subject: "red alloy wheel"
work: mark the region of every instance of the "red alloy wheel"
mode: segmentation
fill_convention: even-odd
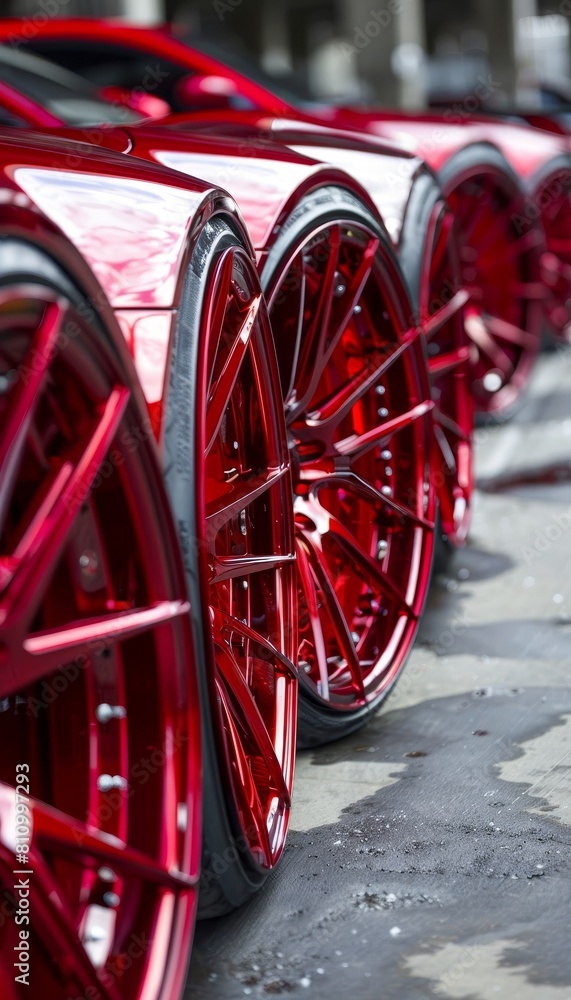
[[[185,536],[198,538],[199,577],[188,580],[194,612],[200,609],[207,682],[205,713],[205,770],[204,867],[200,892],[200,916],[215,916],[241,903],[260,886],[281,857],[288,826],[294,770],[297,720],[297,673],[293,665],[296,651],[295,554],[291,479],[281,393],[272,334],[254,265],[225,222],[219,218],[206,227],[195,253],[201,268],[189,267],[172,370],[166,441],[167,480],[179,528]],[[189,450],[177,430],[187,410],[191,428]],[[200,309],[199,335],[193,343],[183,334],[197,319],[192,309]],[[175,470],[194,469],[194,502],[190,502],[188,481]],[[197,372],[190,389],[184,376],[187,371]]]
[[[469,295],[460,282],[454,218],[439,186],[428,173],[418,177],[412,190],[399,242],[399,259],[415,302],[425,340],[434,412],[433,480],[437,490],[439,506],[439,529],[436,541],[435,565],[442,570],[453,548],[465,543],[471,519],[473,404],[471,390],[470,350],[464,326],[464,309]]]
[[[435,454],[433,474],[438,494],[440,529],[451,546],[462,545],[466,539],[470,522],[470,508],[473,485],[472,456],[473,404],[470,388],[471,377],[469,348],[464,325],[464,308],[468,299],[468,291],[461,287],[457,271],[454,217],[446,205],[440,200],[434,207],[430,217],[426,242],[425,275],[420,287],[419,306],[420,321],[427,342],[428,364],[432,398],[435,403]]]
[[[517,402],[528,380],[539,348],[545,291],[539,273],[539,247],[542,237],[538,226],[521,234],[516,221],[524,209],[524,196],[499,151],[487,150],[480,156],[472,150],[465,150],[464,164],[459,157],[448,165],[442,180],[444,189],[456,219],[461,265],[461,280],[471,295],[465,314],[465,325],[472,351],[472,387],[476,411],[500,416],[509,412]]]
[[[546,315],[552,331],[559,337],[566,340],[571,339],[571,172],[568,166],[555,174],[550,174],[542,186],[535,193],[532,204],[541,206],[541,220],[545,236],[546,247],[541,259],[541,270],[547,293],[545,305]],[[529,224],[527,218],[522,222]]]
[[[88,325],[59,287],[4,278],[0,293],[0,625],[2,676],[0,696],[0,879],[4,888],[0,940],[6,991],[11,990],[16,973],[11,958],[21,928],[30,930],[30,996],[43,998],[92,996],[108,1000],[171,1000],[182,993],[196,907],[200,838],[200,725],[186,594],[180,557],[147,416],[116,346],[96,323]],[[29,844],[29,927],[13,919],[20,898],[13,888],[25,858],[17,858],[16,829]],[[17,804],[16,787],[24,794],[29,783],[30,811]]]
[[[433,545],[434,493],[430,478],[431,405],[421,336],[408,326],[411,309],[389,246],[375,220],[354,198],[335,189],[327,206],[328,191],[309,196],[299,207],[273,249],[266,278],[283,384],[294,481],[299,589],[300,744],[311,745],[339,737],[362,724],[392,686],[411,647],[428,588]]]

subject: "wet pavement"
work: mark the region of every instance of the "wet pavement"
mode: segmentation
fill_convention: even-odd
[[[238,913],[199,925],[186,996],[189,1000],[232,1000],[278,996],[324,1000],[422,1000],[441,997],[480,1000],[571,1000],[571,353],[559,350],[541,358],[526,405],[509,425],[482,425],[477,432],[478,491],[470,546],[454,557],[448,575],[435,580],[419,638],[404,674],[384,710],[361,732],[328,748],[299,755],[291,833],[282,865],[260,895]]]

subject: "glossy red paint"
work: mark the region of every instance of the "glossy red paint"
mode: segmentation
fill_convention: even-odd
[[[225,770],[226,792],[239,813],[239,830],[254,865],[267,872],[274,868],[282,853],[288,826],[293,786],[297,722],[297,625],[292,490],[282,399],[271,331],[254,267],[244,252],[230,247],[220,257],[207,288],[198,350],[196,450],[199,457],[196,471],[196,520],[202,545],[200,557],[205,609],[206,654],[219,717],[215,735],[231,765]]]
[[[169,999],[182,990],[195,915],[200,851],[200,712],[182,564],[151,432],[130,446],[134,430],[146,427],[144,404],[121,335],[111,338],[83,316],[86,299],[75,308],[62,291],[19,277],[6,284],[7,257],[13,245],[15,272],[25,275],[40,226],[15,225],[14,212],[1,207],[3,285],[0,296],[1,362],[15,377],[2,376],[0,468],[0,631],[2,654],[2,758],[0,772],[0,882],[11,893],[17,869],[29,868],[30,949],[34,957],[29,981],[34,996],[82,995],[90,989],[106,997]],[[4,912],[0,971],[7,984],[14,982],[13,950],[21,939],[13,911]],[[61,256],[61,244],[54,232],[51,261]],[[49,264],[44,277],[54,283]]]
[[[524,184],[529,203],[523,215],[524,224],[534,225],[537,207],[550,245],[560,237],[552,231],[554,207],[547,210],[544,199],[546,173],[550,174],[550,191],[558,181],[562,157],[566,159],[565,170],[569,169],[569,138],[551,135],[541,129],[564,132],[540,118],[537,122],[539,128],[533,131],[514,124],[474,115],[460,109],[439,113],[414,115],[402,112],[316,107],[301,114],[263,87],[254,84],[242,74],[184,44],[164,30],[133,29],[114,22],[76,20],[50,22],[32,29],[27,22],[9,21],[0,26],[0,33],[13,44],[39,46],[39,50],[49,55],[51,43],[56,61],[59,50],[75,43],[142,54],[164,60],[165,64],[204,78],[225,80],[228,92],[245,97],[258,111],[305,119],[310,124],[327,123],[337,128],[347,128],[394,139],[403,147],[422,157],[439,173],[466,144],[487,141],[496,143]],[[546,303],[546,313],[554,329],[561,333],[569,321],[569,298],[566,294],[566,250],[561,259],[551,248],[543,270],[549,277],[549,294]],[[556,215],[560,226],[562,216],[560,210]],[[215,113],[215,102],[209,110]]]
[[[373,227],[351,219],[308,228],[302,240],[276,264],[267,287],[270,311],[275,326],[293,468],[300,597],[298,662],[302,689],[310,702],[316,700],[329,712],[355,714],[382,699],[399,674],[411,646],[426,596],[431,569],[435,503],[429,460],[433,431],[432,408],[421,336],[417,328],[406,328],[411,304],[391,254]],[[305,727],[303,742],[318,741]]]
[[[553,144],[562,141],[538,131],[530,153],[517,128],[507,140],[497,122],[467,124],[465,118],[448,114],[412,116],[399,113],[361,111],[339,108],[316,108],[303,116],[311,128],[324,121],[337,127],[364,131],[393,139],[427,161],[442,179],[446,194],[454,192],[457,201],[461,189],[465,220],[478,215],[479,206],[469,199],[469,189],[451,167],[465,148],[496,138],[502,143],[510,160],[524,179],[530,178],[529,195],[534,203],[537,193],[533,179],[553,162]],[[478,335],[472,347],[479,357],[476,375],[479,381],[478,404],[480,409],[499,411],[513,404],[523,384],[523,374],[529,370],[532,358],[539,344],[538,309],[528,307],[523,297],[518,317],[510,314],[509,323],[524,330],[517,352],[529,355],[521,365],[510,355],[508,363],[502,366],[495,364],[500,352],[506,353],[505,337],[499,337],[497,325],[486,330],[487,344],[500,340],[493,348],[495,361],[483,353],[483,340]],[[121,28],[100,22],[82,25],[77,22],[66,22],[64,42],[58,41],[58,25],[48,25],[45,35],[41,32],[43,51],[49,51],[49,38],[56,46],[70,43],[70,39],[88,44],[88,31],[102,47],[134,47],[139,52],[145,44],[147,52],[166,58],[167,37],[164,32],[136,31],[129,42]],[[210,73],[219,76],[224,69],[209,59],[210,69],[205,69],[205,60],[194,50],[175,42],[177,66],[199,74]],[[511,288],[538,285],[540,276],[539,257],[532,266],[529,254],[520,269],[522,273]],[[545,311],[555,317],[567,308],[567,300],[561,298],[563,283],[560,275],[551,283],[550,302]],[[480,314],[498,307],[497,297],[492,293],[487,304],[489,274],[482,271],[479,276]],[[248,99],[261,111],[275,113],[275,98],[262,87],[254,94],[248,90]],[[482,390],[482,376],[490,380],[501,370],[501,387],[508,388],[506,381],[513,383],[508,392]],[[252,86],[243,75],[226,68],[226,75],[238,92],[246,96],[246,88]],[[519,214],[527,208],[513,192],[513,215]],[[513,253],[511,235],[504,233],[505,252]],[[291,118],[300,117],[290,106],[280,110]],[[536,221],[531,220],[531,239],[539,233]],[[465,235],[458,226],[458,237],[461,244]],[[495,200],[502,200],[501,192],[496,191]],[[506,321],[505,308],[499,319]],[[170,58],[175,58],[174,49],[170,49]],[[532,276],[524,281],[524,271]],[[17,31],[13,26],[4,30]],[[529,350],[534,341],[534,351]]]
[[[137,923],[153,943],[128,978],[107,988],[107,996],[172,998],[181,992],[195,911],[195,886],[200,846],[198,708],[195,687],[189,708],[175,686],[195,661],[195,651],[174,635],[189,629],[185,586],[178,575],[180,556],[168,513],[158,508],[164,499],[152,437],[162,431],[141,416],[144,401],[134,372],[126,385],[118,377],[103,401],[94,397],[103,377],[96,364],[66,371],[80,345],[97,345],[95,326],[54,357],[51,346],[61,327],[59,299],[31,331],[23,357],[10,358],[13,367],[39,356],[44,362],[29,381],[0,397],[14,407],[3,418],[0,495],[5,506],[12,502],[13,475],[19,470],[24,417],[35,405],[45,421],[52,395],[43,403],[45,384],[60,386],[61,400],[52,417],[63,440],[70,426],[91,428],[74,467],[64,450],[56,455],[53,482],[40,470],[45,494],[20,540],[2,534],[0,631],[10,653],[3,697],[39,681],[62,664],[64,652],[82,649],[101,637],[142,663],[135,640],[139,633],[157,637],[147,651],[160,693],[148,695],[158,714],[155,736],[145,726],[120,727],[121,740],[99,752],[95,729],[88,727],[86,774],[66,784],[89,798],[87,813],[78,799],[73,820],[85,845],[79,855],[64,836],[66,799],[33,804],[32,859],[38,873],[35,902],[43,918],[44,941],[58,968],[46,970],[46,996],[53,976],[68,976],[64,988],[85,990],[116,946],[113,922],[87,956],[76,935],[90,939],[92,918],[83,888],[71,901],[64,927],[55,910],[61,900],[54,883],[75,859],[80,861],[77,880],[101,896],[96,865],[112,868],[118,884],[145,886],[146,918]],[[262,344],[268,352],[268,332],[258,315],[261,303],[254,253],[234,203],[223,192],[152,164],[59,137],[10,131],[0,135],[0,208],[2,233],[20,242],[19,266],[24,267],[29,243],[46,252],[85,296],[87,313],[101,317],[129,371],[128,348],[139,371],[151,415],[161,417],[172,338],[189,260],[199,236],[217,219],[230,225],[240,248],[225,263],[205,301],[201,337],[207,350],[200,392],[218,386],[222,392],[200,397],[208,431],[196,502],[207,518],[204,534],[217,571],[204,573],[208,612],[218,623],[214,636],[222,678],[232,689],[226,724],[216,727],[227,780],[234,780],[234,797],[250,804],[243,830],[260,829],[251,852],[265,851],[263,864],[270,869],[281,853],[288,823],[295,742],[296,674],[288,657],[294,638],[292,546],[286,547],[291,490],[279,389],[264,373]],[[78,622],[64,598],[74,587],[53,587],[44,628],[28,621],[42,596],[49,571],[85,506],[63,504],[73,484],[88,488],[110,451],[129,475],[110,476],[118,492],[112,507],[97,518],[97,551],[111,568],[134,531],[133,546],[134,586],[148,580],[149,594],[141,606],[107,601],[104,614],[81,611]],[[263,573],[276,576],[267,636],[234,617],[237,602],[223,597],[238,572],[222,567],[225,540],[232,558],[234,524],[245,511],[264,513],[259,499],[267,489],[266,501],[277,505]],[[136,762],[149,741],[160,748],[182,728],[194,724],[193,736],[182,741],[189,754],[186,778],[177,762],[160,772],[166,783],[144,782],[156,800],[145,807],[151,820],[139,817],[136,836],[125,845],[130,814],[120,803],[103,835],[84,822],[108,790],[95,784],[102,769],[119,776],[129,764],[133,741]],[[235,430],[245,474],[242,493],[226,475],[226,440],[219,445],[215,430],[239,410],[246,394],[263,400],[263,419]],[[13,865],[9,835],[13,792],[7,790],[0,815],[2,864]],[[39,294],[16,289],[6,307],[10,334],[25,300],[34,315]],[[277,659],[274,685],[262,693],[253,665],[261,645],[266,673],[271,652]],[[248,776],[250,758],[267,767],[272,791],[265,800]],[[160,830],[155,863],[135,845]],[[54,760],[54,779],[82,760],[79,753]],[[125,682],[118,664],[115,692],[106,681],[112,704],[123,704]],[[38,565],[31,559],[27,576],[17,569],[27,548],[47,554]],[[42,859],[45,851],[63,858],[54,877]],[[256,490],[248,473],[253,462],[268,481]],[[258,546],[251,564],[240,567],[245,582],[257,574]],[[30,504],[20,500],[29,479],[29,458],[17,501],[29,514]],[[238,641],[246,650],[244,664],[232,670]],[[170,595],[165,565],[182,592]],[[83,713],[92,711],[95,694],[88,688]],[[124,134],[113,134],[109,144],[124,147]],[[133,714],[144,689],[134,685]],[[140,465],[152,461],[148,482]],[[40,430],[25,453],[39,447]],[[266,427],[263,449],[256,427]],[[65,947],[72,955],[71,967],[62,957]],[[137,402],[139,417],[131,410],[131,394]],[[184,779],[189,785],[183,795],[177,787]],[[255,704],[263,693],[264,710]]]
[[[168,29],[153,29],[143,28],[117,21],[83,18],[48,18],[42,23],[28,19],[16,19],[4,18],[0,21],[0,40],[16,48],[29,46],[32,50],[35,43],[53,40],[58,42],[63,41],[71,46],[80,41],[92,44],[112,44],[117,47],[133,51],[144,57],[159,60],[144,67],[140,82],[141,89],[152,94],[168,69],[168,64],[188,69],[189,73],[219,78],[234,85],[236,95],[246,99],[255,107],[277,114],[289,113],[293,110],[288,103],[242,74],[232,71],[221,62],[195,49],[191,49]]]
[[[9,118],[13,118],[16,125],[22,124],[41,129],[42,128],[58,127],[61,123],[58,118],[51,114],[39,104],[26,97],[4,82],[0,82],[0,106]]]
[[[200,227],[219,211],[230,213],[248,245],[236,208],[225,194],[200,181],[175,176],[172,172],[114,154],[112,148],[128,148],[128,137],[120,130],[109,130],[104,137],[111,150],[44,134],[40,138],[6,129],[0,136],[0,175],[4,187],[3,198],[26,208],[24,227],[35,225],[58,233],[66,259],[74,247],[75,265],[87,272],[90,285],[97,278],[97,288],[92,292],[93,300],[111,304],[125,332],[128,326],[129,345],[150,405],[159,403],[158,386],[164,386],[169,347],[165,337],[165,315],[177,308],[187,258]]]

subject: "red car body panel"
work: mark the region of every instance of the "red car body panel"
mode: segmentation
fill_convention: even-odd
[[[39,104],[22,94],[6,83],[0,81],[0,106],[6,112],[17,120],[19,119],[31,126],[41,128],[58,126],[59,120]]]
[[[119,22],[93,19],[48,19],[45,24],[33,24],[27,20],[5,19],[0,24],[0,40],[17,47],[35,39],[70,42],[81,41],[127,47],[146,54],[151,58],[170,60],[191,73],[223,76],[232,81],[238,94],[254,104],[260,111],[343,128],[366,131],[382,137],[396,140],[400,145],[423,157],[436,172],[452,155],[469,142],[487,140],[498,144],[520,177],[532,176],[549,157],[568,150],[570,145],[564,136],[559,137],[533,130],[533,142],[529,142],[530,128],[480,116],[476,118],[471,115],[464,118],[452,111],[426,114],[330,107],[313,107],[307,112],[301,112],[243,74],[179,40],[166,29],[149,29],[131,26]],[[147,87],[152,93],[152,81],[148,81]]]
[[[419,159],[399,152],[388,144],[376,144],[358,136],[343,139],[334,130],[324,129],[319,137],[283,119],[259,122],[247,112],[244,117],[233,114],[215,125],[209,117],[204,131],[180,132],[173,129],[140,127],[129,129],[133,154],[157,161],[165,166],[193,175],[198,175],[230,189],[244,217],[256,249],[260,251],[267,249],[282,221],[305,193],[320,184],[340,184],[356,194],[380,215],[395,244],[398,240],[414,177],[426,168]]]
[[[225,193],[201,181],[188,179],[152,164],[58,137],[1,130],[0,135],[0,184],[4,206],[5,232],[24,237],[32,231],[37,244],[49,250],[103,312],[108,323],[119,323],[135,362],[147,403],[155,409],[162,399],[171,330],[176,315],[185,267],[196,234],[208,219],[221,210],[232,216],[247,245],[249,241],[235,204]],[[110,137],[111,146],[126,142],[116,131]]]
[[[244,97],[255,106],[276,114],[286,114],[293,111],[292,106],[243,74],[230,70],[225,64],[195,49],[191,49],[168,29],[149,29],[128,24],[124,22],[85,18],[48,18],[43,23],[33,18],[16,19],[4,18],[0,23],[0,41],[17,49],[34,39],[46,39],[51,38],[72,43],[77,40],[105,43],[112,40],[116,45],[123,45],[153,59],[169,61],[184,68],[188,68],[188,72],[208,76],[231,77],[236,87],[236,93]],[[164,72],[158,64],[146,66],[145,74],[141,80],[141,90],[151,93]]]
[[[59,123],[56,134],[70,143],[68,157],[75,158],[74,148],[78,145],[80,159],[86,155],[85,138],[94,142],[94,151],[122,151],[162,166],[161,177],[172,182],[153,190],[151,179],[145,183],[133,178],[127,166],[125,179],[113,187],[113,203],[108,203],[104,174],[97,189],[76,170],[56,176],[45,169],[37,176],[29,170],[21,180],[79,248],[101,279],[111,303],[118,308],[162,308],[171,306],[178,272],[177,263],[184,240],[179,218],[199,210],[198,194],[179,188],[170,171],[205,179],[204,187],[229,188],[246,223],[250,238],[259,253],[267,249],[281,224],[302,196],[320,185],[340,185],[352,191],[374,211],[390,219],[392,236],[399,233],[414,174],[423,169],[421,161],[389,144],[356,135],[339,141],[336,130],[322,129],[323,146],[313,140],[313,134],[298,128],[285,139],[278,129],[255,128],[256,116],[247,116],[230,138],[227,134],[232,122],[211,134],[147,125],[76,130]],[[182,122],[192,130],[194,117],[183,116]],[[147,267],[149,249],[153,250],[153,269]],[[303,155],[306,144],[310,155]]]
[[[350,123],[355,127],[361,127],[372,133],[392,140],[426,159],[437,172],[458,151],[471,142],[492,142],[501,150],[516,173],[528,184],[533,183],[533,178],[550,160],[571,151],[571,147],[566,138],[507,121],[472,116],[468,119],[454,120],[445,112],[441,114],[408,115],[404,112],[365,112],[330,109],[327,113],[333,123],[347,128]]]
[[[192,131],[192,144],[196,142],[197,134],[229,137],[247,151],[253,142],[269,142],[288,148],[297,154],[323,161],[351,176],[368,194],[382,218],[394,244],[397,247],[412,187],[417,177],[428,169],[419,157],[402,149],[393,142],[347,130],[337,129],[297,120],[292,117],[274,117],[254,112],[231,111],[177,116],[174,128],[161,129],[161,142],[171,141],[169,137],[183,129]],[[175,160],[158,155],[159,161],[175,167]],[[243,209],[240,198],[234,189],[234,177],[229,187]]]

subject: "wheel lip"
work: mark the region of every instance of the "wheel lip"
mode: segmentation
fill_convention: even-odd
[[[207,395],[209,373],[207,369],[209,334],[209,308],[204,306],[210,299],[222,266],[222,258],[227,251],[240,261],[242,272],[249,282],[252,295],[260,294],[260,307],[256,320],[267,351],[269,370],[274,373],[274,382],[277,392],[279,383],[273,349],[273,337],[262,294],[256,291],[259,287],[258,275],[246,248],[237,242],[226,251],[222,250],[220,258],[214,265],[202,290],[202,321],[196,344],[196,411],[197,417],[193,442],[193,452],[196,457],[194,467],[194,506],[193,515],[199,547],[197,555],[198,577],[196,582],[200,597],[200,613],[202,620],[202,632],[205,637],[204,656],[206,683],[209,692],[210,706],[207,710],[210,714],[212,734],[218,760],[224,759],[226,774],[221,776],[223,782],[227,779],[232,782],[228,741],[221,734],[222,710],[216,689],[218,671],[215,665],[215,645],[210,639],[209,609],[211,605],[209,575],[206,559],[206,545],[201,543],[205,536],[206,514],[206,490],[200,485],[201,457],[205,454]],[[248,847],[240,852],[247,857],[248,867],[257,875],[265,876],[275,867],[284,849],[290,811],[289,807],[276,833],[277,843],[272,851],[272,863],[269,867],[259,863]],[[289,733],[287,741],[289,749],[285,760],[289,784],[293,786],[295,755],[295,736],[297,716],[297,701],[288,688],[288,703]],[[231,808],[230,825],[233,829],[232,842],[244,836],[234,794],[226,800],[226,809]],[[278,436],[278,445],[284,455],[288,454],[285,430],[283,423],[283,406],[275,410],[276,421],[274,431]],[[216,706],[216,725],[213,720],[212,706]],[[293,524],[290,529],[293,550]]]
[[[280,278],[308,240],[320,230],[325,230],[337,221],[342,226],[347,224],[367,230],[377,238],[383,255],[379,267],[383,277],[382,289],[386,304],[396,330],[402,331],[412,328],[416,329],[415,340],[421,351],[422,362],[417,365],[415,373],[419,387],[419,397],[430,400],[429,381],[425,350],[421,347],[422,341],[407,287],[392,246],[381,225],[367,207],[351,196],[368,218],[368,222],[357,215],[350,219],[351,207],[334,204],[324,213],[318,226],[310,221],[296,227],[286,247],[286,252],[278,252],[279,238],[272,248],[272,256],[263,261],[261,279],[270,309]],[[434,551],[434,532],[430,532],[430,541],[425,542],[418,576],[425,581],[422,600],[416,600],[420,610],[416,618],[409,618],[400,643],[400,651],[389,671],[384,673],[385,682],[370,697],[365,704],[345,706],[322,700],[300,672],[300,684],[305,696],[321,707],[323,712],[337,717],[361,711],[368,714],[374,701],[388,694],[411,650],[428,594],[428,582],[431,576]],[[425,415],[426,458],[430,462],[434,432],[432,411]],[[434,523],[436,510],[436,493],[431,475],[429,477],[428,508],[425,516]],[[344,220],[339,218],[340,210],[346,213]]]
[[[539,168],[526,185],[526,194],[533,204],[537,204],[543,191],[558,180],[559,176],[565,172],[569,178],[569,184],[565,199],[571,202],[571,153],[562,153],[548,161]],[[548,313],[549,297],[546,295],[544,314],[550,330],[557,339],[565,343],[569,342],[571,326],[571,310],[567,307],[568,319],[564,327],[558,328],[552,321]],[[553,199],[545,206],[540,207],[539,211],[542,224],[545,233],[544,240],[546,245],[542,248],[549,252],[554,252],[549,250],[547,232],[545,224],[546,212],[555,199]],[[529,219],[530,228],[534,220]]]
[[[438,177],[447,199],[462,184],[475,177],[487,174],[501,181],[500,185],[502,192],[510,197],[516,195],[522,203],[525,199],[525,188],[499,148],[490,143],[475,143],[465,147],[451,157],[439,171]],[[517,369],[511,380],[496,393],[484,399],[474,397],[476,415],[484,417],[487,415],[500,417],[510,413],[517,403],[528,380],[541,345],[539,308],[537,310],[537,331],[528,330],[536,339],[537,345],[535,351],[527,350],[521,354]],[[537,274],[534,279],[540,284],[539,257],[537,250],[527,250],[527,254]],[[541,227],[536,223],[534,228],[542,235]],[[529,308],[534,310],[536,305],[531,301]]]
[[[69,290],[59,290],[34,275],[23,278],[6,275],[1,278],[0,291],[2,299],[14,297],[41,303],[63,302],[67,313],[72,313],[85,341],[85,347],[91,366],[99,366],[106,379],[124,384],[130,397],[120,427],[124,433],[128,414],[137,421],[129,426],[140,426],[148,419],[147,410],[139,405],[142,398],[134,372],[129,366],[125,367],[121,350],[117,348],[116,335],[107,328],[98,328],[98,338],[94,334],[94,330],[81,315],[71,298]],[[146,435],[145,442],[138,442],[135,459],[140,466],[140,476],[146,484],[148,502],[155,511],[150,523],[158,525],[152,574],[150,564],[146,559],[149,580],[154,578],[159,566],[155,559],[159,552],[165,586],[186,595],[180,554],[168,503],[156,457],[156,449],[152,435]],[[161,977],[160,996],[172,995],[170,984],[182,991],[186,974],[185,963],[180,963],[180,950],[190,945],[196,912],[196,891],[186,896],[177,898],[173,907],[171,934],[179,941],[175,954],[160,957]],[[197,873],[200,854],[200,837],[199,832],[201,788],[199,719],[194,708],[194,718],[187,744],[185,763],[189,785],[193,790],[191,817],[183,843],[181,858],[186,858],[191,872]],[[192,660],[189,656],[186,660],[185,679],[188,704],[197,705],[195,677],[189,667]],[[190,643],[190,624],[187,616],[181,621],[177,642]],[[131,510],[139,511],[128,496],[129,491],[124,481],[121,489]],[[152,944],[147,953],[145,961],[157,963]],[[48,368],[59,354],[59,350],[49,359]],[[171,558],[166,560],[167,547]],[[78,298],[83,301],[81,293],[77,291]],[[158,909],[163,906],[159,898]],[[48,257],[46,262],[54,266]],[[139,535],[138,544],[143,540]]]
[[[430,275],[434,240],[430,233],[435,231],[441,218],[447,213],[453,218],[453,214],[437,176],[427,170],[415,176],[407,204],[398,246],[399,259],[414,300],[418,303],[420,328],[425,332],[424,314],[428,315],[428,308],[432,299]],[[465,543],[470,527],[472,514],[471,503],[473,488],[472,433],[474,424],[472,396],[470,391],[469,364],[467,360],[465,378],[466,386],[463,395],[463,419],[456,421],[470,439],[469,481],[463,492],[467,498],[466,508],[460,522],[446,524],[446,536],[451,544],[458,547]],[[432,455],[432,465],[437,482],[441,469],[441,458],[435,434]],[[452,259],[454,285],[461,291],[456,254]],[[440,509],[442,509],[441,499],[444,494],[448,500],[449,491],[444,483],[441,488],[437,488]],[[424,237],[422,251],[418,253],[419,240],[418,233],[419,228]],[[463,325],[463,310],[452,318]],[[457,240],[455,225],[450,234],[456,247]],[[438,424],[439,407],[435,406],[434,423]],[[464,334],[460,341],[467,344],[467,338]],[[428,365],[428,338],[426,338],[427,358]],[[432,377],[429,370],[429,378],[432,388]],[[436,221],[435,213],[440,213]]]

